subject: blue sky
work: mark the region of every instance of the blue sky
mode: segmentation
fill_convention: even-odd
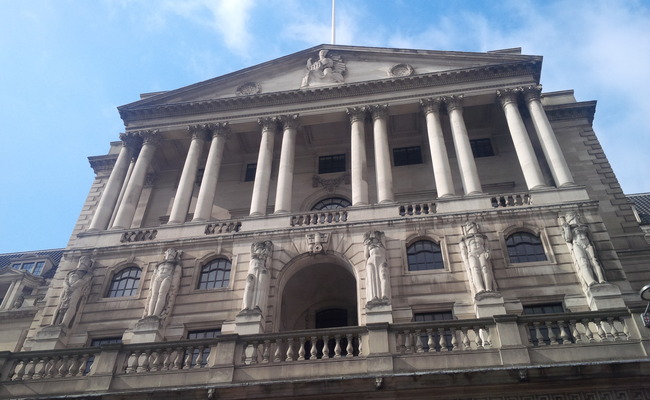
[[[0,180],[3,190],[0,199],[0,252],[7,252],[65,247],[94,177],[86,156],[105,154],[124,126],[115,107],[137,100],[140,93],[168,90],[188,85],[330,41],[331,0],[95,0],[0,0],[0,135]],[[337,0],[337,44],[482,52],[501,48],[522,47],[524,54],[544,55],[542,82],[545,91],[574,89],[577,101],[598,100],[594,128],[626,193],[649,192],[650,112],[650,1],[563,1]]]

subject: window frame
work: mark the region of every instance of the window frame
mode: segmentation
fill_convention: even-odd
[[[393,166],[396,167],[416,165],[424,164],[424,159],[422,153],[422,145],[414,145],[416,146],[396,147],[392,148],[391,154],[393,159]],[[418,149],[419,162],[411,162],[410,156],[408,151],[413,149]],[[398,158],[396,155],[396,151],[406,151],[404,158],[406,162],[402,163],[397,162]]]
[[[474,138],[469,140],[472,153],[474,159],[480,158],[484,158],[496,156],[496,153],[493,142],[491,137],[482,137],[480,138]],[[477,155],[475,149],[480,149],[486,147],[478,145],[481,142],[485,142],[486,140],[489,144],[491,154],[484,154],[486,155],[481,154]]]
[[[46,269],[47,261],[42,259],[33,259],[29,260],[14,261],[10,263],[12,269],[19,271],[24,271],[29,273],[35,276],[42,276]],[[32,264],[29,269],[25,269],[25,266]],[[35,273],[36,270],[39,273]]]
[[[122,266],[120,268],[116,268],[110,275],[110,279],[107,280],[107,284],[103,292],[104,294],[103,299],[131,299],[137,297],[139,294],[142,286],[141,284],[144,279],[144,273],[143,269],[139,266],[134,264]],[[137,287],[128,289],[131,290],[131,294],[127,296],[124,295],[120,296],[111,296],[109,295],[112,290],[112,285],[116,276],[129,269],[137,269],[139,273],[137,281]]]
[[[347,158],[348,158],[346,153],[342,153],[338,154],[331,154],[320,156],[318,156],[317,161],[317,167],[318,175],[330,174],[335,173],[343,173],[347,171]],[[342,169],[336,169],[332,168],[332,170],[322,171],[322,163],[326,158],[330,158],[330,163],[334,165],[334,157],[342,157]],[[336,166],[340,168],[340,165],[336,165]]]
[[[327,211],[342,210],[352,206],[352,202],[348,199],[346,197],[340,196],[331,196],[323,198],[322,198],[316,202],[310,207],[309,211],[321,211],[325,212]],[[320,203],[329,200],[334,200],[332,199],[337,199],[344,200],[350,204],[346,206],[338,208],[327,208],[315,209],[314,207]]]
[[[402,244],[402,250],[403,270],[405,274],[422,275],[430,275],[450,272],[451,266],[449,262],[448,263],[449,257],[446,238],[444,236],[440,236],[427,232],[427,234],[418,234],[408,237]],[[409,270],[408,261],[408,255],[407,248],[419,241],[428,241],[432,242],[440,247],[442,258],[443,268],[433,269],[417,270],[413,271]]]
[[[504,250],[510,264],[520,264],[543,263],[547,262],[549,259],[543,242],[540,236],[524,230],[517,230],[504,237],[505,243],[506,245]],[[511,255],[510,249],[527,248],[526,246],[530,246],[532,248],[541,248],[541,254],[538,252],[532,252],[520,255]],[[511,244],[508,243],[509,239],[517,235],[524,235],[530,239],[534,238],[539,242],[536,243],[521,241],[519,243]],[[545,259],[535,259],[529,260],[527,258],[532,258],[543,255]],[[523,261],[517,261],[525,257],[527,260]]]
[[[553,274],[558,273],[557,268],[557,261],[555,256],[553,247],[550,242],[546,228],[534,226],[524,223],[520,223],[515,226],[510,226],[503,230],[498,232],[499,242],[501,246],[504,263],[507,268],[535,267],[535,274],[540,275]],[[518,263],[511,263],[505,238],[517,232],[526,232],[538,237],[542,243],[547,260],[545,261],[537,261]]]
[[[233,280],[234,268],[234,260],[226,256],[222,255],[217,255],[205,259],[198,263],[195,273],[196,277],[193,291],[203,292],[208,291],[213,291],[218,290],[229,289]],[[224,260],[228,262],[230,267],[228,275],[228,280],[226,284],[222,286],[216,287],[212,287],[200,288],[201,283],[202,283],[201,279],[204,273],[203,269],[218,260]]]
[[[443,254],[443,250],[441,244],[429,239],[421,238],[412,242],[406,246],[406,265],[407,271],[412,272],[434,271],[439,270],[445,270],[445,262]],[[436,268],[437,262],[435,259],[433,262],[433,267],[429,268],[411,269],[411,263],[409,259],[411,254],[409,253],[411,248],[419,244],[420,243],[430,243],[437,247],[439,251],[440,257],[440,266]],[[426,249],[417,252],[416,254],[421,252],[426,251]],[[425,261],[424,265],[428,265],[429,263]],[[432,254],[436,254],[436,252],[431,252]]]
[[[246,163],[244,164],[242,180],[244,182],[254,182],[256,176],[257,162],[252,162],[254,163]],[[249,174],[252,169],[252,178]]]

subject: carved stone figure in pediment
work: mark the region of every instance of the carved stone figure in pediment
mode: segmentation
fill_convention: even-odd
[[[69,328],[81,304],[82,299],[88,292],[92,278],[93,270],[92,270],[94,261],[88,256],[82,256],[79,260],[76,268],[68,273],[64,281],[64,287],[59,302],[55,311],[52,325],[60,325]]]
[[[563,236],[569,248],[576,268],[582,281],[589,287],[597,283],[605,283],[606,281],[603,269],[596,255],[595,250],[590,235],[589,227],[583,222],[581,217],[576,211],[571,211],[558,218],[558,222],[562,229]]]
[[[390,286],[390,273],[387,261],[386,250],[382,240],[384,233],[379,231],[372,231],[364,233],[364,254],[366,261],[366,307],[370,308],[377,305],[389,304],[391,295]]]
[[[302,81],[301,86],[302,88],[307,87],[314,83],[343,83],[344,79],[343,74],[346,70],[346,66],[339,56],[335,55],[330,55],[328,58],[328,50],[321,50],[319,53],[319,59],[314,62],[312,58],[308,58],[306,65],[307,71]]]
[[[165,251],[163,261],[157,264],[152,277],[151,287],[145,308],[143,318],[155,316],[161,319],[168,315],[172,306],[178,286],[178,282],[180,278],[181,262],[182,251],[170,248]]]
[[[472,221],[469,221],[462,227],[463,237],[459,243],[462,257],[475,295],[487,292],[493,292],[497,290],[496,282],[493,273],[490,257],[490,252],[489,243],[486,235],[482,234],[480,231],[479,225]]]
[[[242,312],[251,311],[257,311],[262,312],[268,295],[270,279],[270,274],[268,266],[272,257],[273,243],[269,240],[261,242],[256,242],[251,245],[251,255],[244,293],[242,308]]]

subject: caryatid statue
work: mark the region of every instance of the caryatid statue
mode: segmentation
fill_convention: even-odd
[[[366,297],[367,307],[382,304],[389,304],[391,295],[390,284],[390,273],[387,261],[386,250],[382,240],[384,233],[379,231],[371,231],[364,234],[364,254],[366,261]]]
[[[153,316],[163,318],[169,311],[174,300],[175,290],[177,290],[181,269],[180,265],[182,252],[173,248],[168,248],[164,254],[163,261],[157,264],[152,277],[150,291],[145,308],[144,317],[149,317]]]
[[[244,295],[242,307],[242,311],[247,311],[258,310],[262,312],[268,296],[270,277],[269,267],[272,257],[273,243],[268,240],[261,242],[256,242],[251,245],[251,257],[244,291]]]
[[[53,321],[53,325],[60,325],[69,328],[80,306],[82,300],[89,290],[93,272],[92,270],[94,261],[88,256],[80,256],[77,267],[68,273],[64,281],[64,288],[54,315]]]
[[[472,221],[468,221],[462,228],[463,236],[460,242],[461,255],[463,259],[474,293],[479,294],[485,292],[493,292],[497,290],[496,282],[493,273],[490,257],[490,250],[487,236],[481,233],[479,225]]]
[[[587,286],[591,286],[597,283],[605,283],[606,281],[603,268],[596,256],[594,247],[589,235],[589,229],[587,225],[583,223],[581,217],[578,213],[571,211],[558,218],[558,222],[562,229],[563,236],[570,250],[575,266],[578,271],[581,278]]]

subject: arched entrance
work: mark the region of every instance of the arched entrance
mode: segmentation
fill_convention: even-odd
[[[285,276],[284,284],[280,285],[281,295],[279,330],[284,331],[358,325],[357,288],[356,278],[351,271],[351,267],[336,257],[324,255],[315,255],[301,258],[295,262]]]

